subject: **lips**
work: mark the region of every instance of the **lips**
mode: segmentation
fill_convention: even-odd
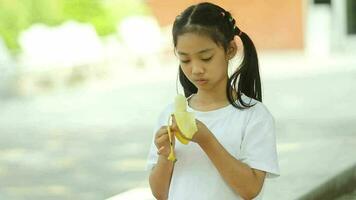
[[[197,79],[194,81],[198,84],[205,84],[207,81],[207,79]]]
[[[207,81],[207,79],[195,79],[195,81]]]

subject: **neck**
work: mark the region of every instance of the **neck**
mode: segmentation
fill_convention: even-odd
[[[194,96],[194,100],[195,105],[204,106],[224,105],[228,103],[228,97],[227,99],[226,89],[227,79],[224,80],[220,82],[217,87],[211,88],[208,90],[198,89],[197,95],[196,93]]]
[[[228,102],[226,91],[213,91],[215,92],[199,91],[199,89],[197,93],[195,96],[195,103],[200,105],[202,106],[206,106],[218,104],[223,104],[227,102]]]

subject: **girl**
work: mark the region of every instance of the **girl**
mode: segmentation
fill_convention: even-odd
[[[175,19],[172,32],[175,51],[180,60],[179,71],[179,79],[188,103],[187,111],[195,113],[198,130],[188,145],[184,145],[174,140],[174,132],[179,130],[174,121],[170,128],[172,135],[174,151],[178,161],[174,162],[166,159],[170,153],[169,138],[166,125],[169,117],[174,111],[173,103],[169,104],[161,113],[155,128],[151,147],[148,157],[147,167],[150,171],[149,182],[153,194],[157,199],[184,200],[212,200],[261,199],[265,178],[279,177],[279,169],[274,126],[274,119],[262,102],[262,97],[257,55],[254,45],[248,36],[235,25],[235,21],[229,12],[218,6],[211,3],[201,3],[189,7],[185,10]],[[228,77],[228,62],[236,55],[237,47],[234,37],[239,37],[243,45],[243,59],[241,65]]]

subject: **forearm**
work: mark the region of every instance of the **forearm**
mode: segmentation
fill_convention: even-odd
[[[172,161],[167,160],[167,158],[163,156],[159,156],[158,162],[154,168],[151,172],[149,178],[149,182],[152,193],[158,200],[163,200],[167,199],[168,195],[169,187],[174,165]]]
[[[210,159],[219,172],[220,174],[232,189],[245,199],[250,199],[256,195],[259,190],[256,178],[252,169],[246,164],[238,160],[231,155],[218,141],[211,133],[205,140],[198,143],[200,146]]]

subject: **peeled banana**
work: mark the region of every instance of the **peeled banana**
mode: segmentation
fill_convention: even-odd
[[[198,130],[195,119],[194,113],[188,112],[187,111],[187,103],[186,99],[183,95],[179,94],[175,97],[175,109],[173,113],[177,125],[179,129],[180,130],[175,132],[175,136],[181,143],[185,145],[189,143],[189,139],[192,139],[194,135],[197,131]],[[176,156],[175,158],[173,147],[170,129],[171,115],[170,115],[167,128],[170,142],[170,146],[171,152],[167,160],[176,161]]]

